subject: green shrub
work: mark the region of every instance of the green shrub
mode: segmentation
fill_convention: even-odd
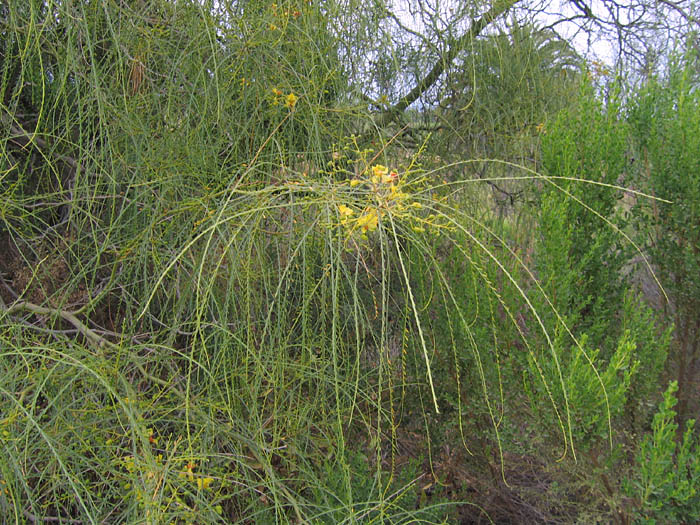
[[[635,522],[648,524],[659,523],[681,523],[688,524],[697,523],[700,518],[700,436],[695,430],[695,420],[687,420],[682,436],[678,436],[678,425],[675,421],[677,400],[675,396],[679,385],[674,381],[669,386],[653,420],[651,435],[644,436],[636,456],[636,476],[625,483],[627,493],[635,499],[637,506],[635,510]]]
[[[598,100],[590,85],[584,85],[577,104],[561,113],[547,129],[542,141],[543,178],[534,253],[534,271],[542,287],[534,302],[549,326],[555,326],[552,351],[555,359],[544,360],[544,350],[539,365],[532,358],[529,364],[534,383],[532,389],[545,399],[548,395],[537,384],[536,377],[542,373],[557,386],[552,394],[560,406],[570,405],[577,430],[573,434],[574,442],[581,441],[589,446],[611,429],[609,425],[626,408],[632,418],[641,418],[638,394],[643,398],[653,392],[666,357],[667,338],[659,338],[653,314],[630,289],[632,283],[626,263],[635,252],[627,234],[628,228],[620,198],[622,193],[617,186],[624,174],[627,161],[628,127],[622,118],[619,100],[614,97],[605,105]]]
[[[665,201],[661,202],[640,199],[637,206],[637,229],[667,296],[659,301],[675,326],[673,351],[671,355],[674,374],[678,381],[679,414],[681,418],[686,417],[696,409],[700,400],[692,398],[693,385],[698,381],[700,354],[700,156],[700,91],[690,67],[686,68],[682,64],[692,63],[695,51],[679,57],[671,66],[667,78],[651,80],[639,90],[631,108],[629,119],[633,128],[638,160],[635,164],[635,182],[642,191]]]
[[[630,250],[622,250],[625,240],[619,230],[625,228],[618,205],[621,192],[612,188],[625,171],[628,129],[621,117],[619,102],[614,98],[605,105],[597,98],[591,85],[585,84],[576,104],[560,113],[554,122],[548,125],[542,140],[542,172],[545,177],[540,199],[539,228],[535,251],[535,268],[553,305],[568,321],[570,330],[578,334],[586,333],[593,348],[600,346],[605,358],[610,357],[620,333],[617,320],[623,300],[625,283],[622,269]]]

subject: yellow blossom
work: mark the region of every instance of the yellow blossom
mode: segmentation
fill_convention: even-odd
[[[374,183],[378,182],[388,173],[388,169],[385,166],[381,165],[376,165],[372,167],[372,176],[373,174],[372,180]]]
[[[361,184],[361,181],[358,179],[352,179],[350,182],[350,186],[353,187],[355,187]]]
[[[342,218],[346,218],[350,216],[354,213],[354,210],[345,205],[342,204],[338,206],[338,210]]]
[[[398,200],[406,198],[408,195],[405,193],[398,190],[396,186],[392,184],[390,187],[390,195],[387,197],[392,200]]]
[[[210,477],[205,477],[207,478],[197,478],[196,481],[197,486],[200,490],[204,489],[204,490],[208,489],[211,484],[214,480]]]
[[[191,481],[195,480],[194,479],[194,474],[193,474],[195,467],[196,469],[196,464],[193,462],[188,462],[185,467],[185,472],[180,472],[180,477],[185,477],[185,476]]]
[[[280,96],[283,94],[282,90],[279,89],[275,87],[276,88],[272,88],[272,93],[276,96]]]
[[[386,174],[388,170],[385,166],[381,165],[376,165],[372,167],[372,171],[374,175],[382,176]]]
[[[293,109],[295,106],[298,100],[298,96],[296,96],[293,92],[288,95],[287,96],[285,100],[285,106],[289,108],[289,109]]]
[[[376,210],[370,210],[357,220],[357,225],[365,232],[370,231],[374,231],[378,226],[378,218]]]

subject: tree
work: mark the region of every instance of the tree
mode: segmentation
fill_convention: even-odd
[[[426,105],[438,100],[453,67],[468,57],[478,38],[486,38],[493,33],[492,27],[512,14],[521,26],[538,20],[542,28],[558,31],[561,36],[571,42],[576,39],[587,41],[590,52],[594,43],[601,40],[607,43],[619,67],[631,63],[640,67],[652,51],[660,48],[659,44],[682,36],[696,20],[692,2],[688,0],[653,2],[642,0],[622,3],[612,0],[593,2],[585,0],[563,0],[554,8],[550,2],[515,0],[497,0],[491,3],[477,2],[461,2],[454,5],[409,0],[405,9],[399,9],[399,5],[388,5],[376,10],[374,26],[381,36],[374,43],[353,41],[353,52],[347,54],[370,61],[376,56],[392,56],[399,88],[390,98],[391,104],[379,109],[376,121],[381,126],[400,120],[400,115],[410,106],[420,100]],[[350,77],[368,87],[363,90],[365,101],[374,101],[373,91],[379,88],[376,78],[350,66],[354,73]],[[410,51],[390,45],[394,41],[411,42],[414,48]],[[404,20],[413,16],[414,24],[409,27]]]
[[[478,158],[498,158],[534,165],[536,143],[517,144],[525,139],[537,136],[547,120],[568,103],[577,88],[582,61],[574,49],[551,30],[542,30],[533,25],[522,26],[514,22],[506,28],[484,38],[463,58],[452,69],[447,77],[443,94],[433,114],[444,129],[443,138],[451,143],[449,149],[463,158],[467,156]]]

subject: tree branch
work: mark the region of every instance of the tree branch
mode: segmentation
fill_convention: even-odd
[[[74,313],[54,308],[43,307],[27,301],[15,302],[15,303],[8,307],[2,305],[0,311],[8,315],[16,314],[22,311],[27,311],[39,315],[54,315],[58,316],[72,325],[96,347],[100,351],[106,348],[113,350],[119,350],[119,346],[109,341],[105,338],[95,332],[82,322],[77,317]],[[134,366],[148,379],[155,383],[167,388],[173,387],[174,385],[151,374],[137,361],[133,361]]]
[[[427,91],[439,78],[445,70],[453,61],[457,55],[461,51],[489,25],[496,19],[516,4],[520,0],[495,0],[491,8],[472,24],[468,31],[459,38],[451,42],[446,52],[435,64],[425,77],[419,81],[413,89],[396,104],[382,113],[378,120],[379,126],[385,126],[393,121],[412,103]]]
[[[88,326],[81,322],[72,312],[64,311],[59,309],[43,307],[26,301],[21,301],[3,309],[8,316],[23,311],[28,311],[35,314],[42,315],[57,315],[72,325],[92,343],[99,349],[106,347],[114,349],[119,348],[107,340],[91,330]]]
[[[50,149],[48,143],[36,134],[26,131],[19,122],[15,123],[12,118],[5,115],[0,115],[0,121],[3,125],[8,126],[11,134],[7,139],[23,149],[27,149],[31,144],[35,144],[40,150]],[[76,159],[68,155],[58,154],[56,158],[68,165],[74,170],[78,170],[78,163]]]

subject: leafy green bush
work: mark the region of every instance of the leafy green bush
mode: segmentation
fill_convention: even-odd
[[[686,524],[697,523],[700,518],[700,436],[695,430],[695,420],[688,420],[682,435],[678,435],[678,425],[675,421],[676,413],[673,409],[677,403],[675,395],[679,387],[674,380],[668,387],[653,419],[651,435],[645,436],[638,450],[636,458],[636,477],[626,481],[626,492],[635,499],[637,506],[635,510],[635,523],[682,523]]]
[[[542,140],[542,158],[544,174],[539,201],[538,228],[534,251],[535,274],[542,284],[541,295],[535,301],[545,320],[557,327],[554,343],[555,360],[543,361],[546,366],[531,364],[533,378],[542,373],[553,379],[561,376],[554,398],[572,407],[577,429],[573,440],[591,444],[610,430],[611,418],[621,415],[624,407],[631,418],[643,418],[638,396],[643,398],[653,392],[666,358],[667,337],[659,338],[652,312],[628,289],[632,284],[626,262],[636,252],[630,240],[619,186],[627,166],[628,128],[621,115],[620,103],[614,97],[605,105],[597,99],[590,85],[584,85],[577,104],[564,111],[548,126]]]
[[[639,200],[637,228],[667,295],[668,303],[663,305],[675,326],[672,362],[678,383],[679,413],[682,418],[694,413],[700,400],[691,396],[700,373],[700,158],[697,153],[700,149],[700,92],[691,68],[683,65],[691,63],[696,52],[692,51],[679,57],[671,67],[667,78],[651,80],[641,88],[630,110],[629,119],[633,127],[638,160],[635,164],[634,179],[640,190],[665,201]]]
[[[555,121],[547,125],[542,141],[542,171],[545,176],[540,200],[539,231],[535,262],[538,275],[554,305],[567,320],[573,333],[587,333],[592,347],[601,346],[604,357],[610,355],[620,334],[616,321],[623,299],[624,282],[623,267],[630,252],[620,231],[625,226],[618,204],[621,192],[613,187],[623,175],[626,165],[627,127],[620,114],[620,103],[614,98],[604,105],[596,98],[592,85],[584,84],[576,105],[559,113]]]

